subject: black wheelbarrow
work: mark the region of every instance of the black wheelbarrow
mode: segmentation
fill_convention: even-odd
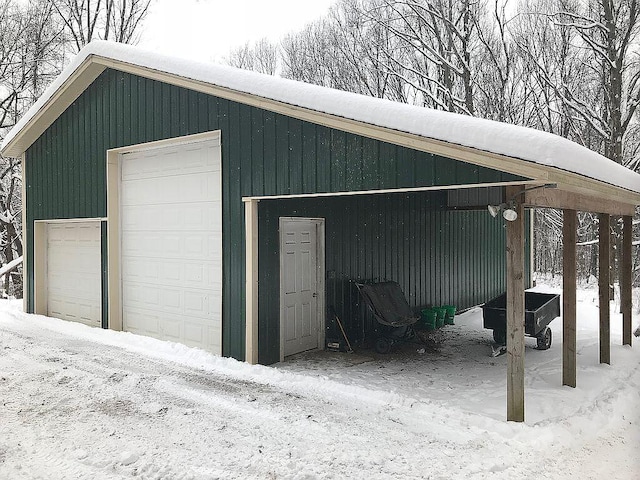
[[[544,350],[551,348],[552,334],[548,325],[556,318],[560,316],[560,295],[534,292],[525,292],[525,335],[537,338],[537,349]],[[483,318],[484,328],[493,330],[493,339],[499,345],[506,345],[506,293],[505,293],[485,303],[483,307]]]

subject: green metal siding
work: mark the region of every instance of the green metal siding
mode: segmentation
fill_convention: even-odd
[[[446,196],[444,192],[421,192],[406,194],[371,195],[344,197],[263,201],[259,203],[259,362],[267,364],[279,361],[279,218],[284,216],[325,218],[327,307],[333,306],[343,322],[351,340],[362,339],[372,331],[371,319],[362,306],[353,282],[394,280],[400,284],[410,305],[417,310],[429,305],[453,304],[462,310],[482,303],[505,291],[506,237],[503,219],[491,217],[486,211],[445,210]],[[329,334],[335,327],[329,317],[326,322]]]
[[[39,219],[106,217],[106,149],[221,129],[223,168],[223,354],[244,359],[244,216],[242,196],[291,194],[457,184],[473,181],[514,181],[522,178],[362,137],[148,79],[107,69],[51,126],[26,152],[27,225],[28,255],[33,259],[33,221]],[[29,310],[33,310],[33,271],[29,264]]]

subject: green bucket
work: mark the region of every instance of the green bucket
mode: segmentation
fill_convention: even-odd
[[[445,309],[445,324],[452,325],[454,324],[454,319],[456,311],[456,307],[451,305],[446,305],[442,307]]]
[[[429,308],[421,310],[421,315],[422,323],[425,329],[430,330],[435,330],[436,326],[437,318],[437,313],[433,308]]]
[[[436,324],[436,328],[440,328],[441,327],[445,324],[446,311],[447,310],[442,307],[434,307],[435,312],[436,311],[437,315]]]

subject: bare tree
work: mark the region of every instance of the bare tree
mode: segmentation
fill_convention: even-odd
[[[147,15],[151,0],[48,0],[65,26],[65,32],[69,37],[72,50],[76,52],[94,39],[111,40],[122,43],[134,43],[138,40],[137,35],[141,23]]]
[[[279,70],[279,57],[277,45],[273,44],[267,39],[263,38],[252,45],[248,43],[231,51],[229,57],[225,60],[228,64],[235,67],[271,75],[276,75]]]
[[[0,140],[36,100],[67,63],[69,47],[72,52],[77,51],[94,38],[109,39],[126,43],[136,42],[140,24],[148,10],[150,0],[27,0],[0,0]],[[21,165],[18,159],[0,157],[0,263],[6,264],[22,255],[21,196]],[[7,274],[1,294],[21,294],[21,279],[13,277],[11,284]]]
[[[139,39],[139,31],[141,23],[147,15],[150,4],[150,0],[107,0],[106,15],[106,20],[104,38],[106,40],[112,39],[116,42],[130,44],[137,43]]]
[[[386,26],[392,11],[377,3],[378,8],[373,12],[366,12],[373,0],[340,0],[330,10],[328,16],[308,25],[300,32],[288,35],[282,42],[282,76],[352,92],[403,102],[408,102],[406,83],[397,65],[397,59],[403,54],[402,47]]]
[[[566,100],[571,106],[593,129],[601,141],[600,149],[604,155],[618,163],[626,164],[623,145],[625,137],[640,101],[640,68],[634,48],[640,27],[640,13],[638,0],[593,0],[584,5],[579,5],[556,14],[555,21],[572,28],[577,32],[592,60],[592,64],[600,79],[594,101],[587,103],[584,98],[575,97],[569,92],[564,92]],[[621,224],[614,219],[611,226],[616,238],[612,245],[612,257],[614,261],[612,272],[612,281],[617,278],[619,259],[618,252],[621,252]]]
[[[26,3],[9,0],[0,0],[0,96],[0,140],[41,93],[51,79],[60,73],[63,61],[61,50],[61,26],[54,21],[49,0],[33,0]],[[21,220],[21,180],[20,176],[21,166],[17,159],[0,157],[0,262],[6,264],[22,255]],[[2,295],[11,294],[21,295],[21,278],[13,276],[5,275]]]
[[[623,149],[624,136],[630,126],[640,100],[640,68],[634,48],[640,26],[640,14],[638,0],[556,0],[547,5],[547,10],[529,13],[540,16],[541,21],[550,20],[555,28],[563,32],[561,49],[565,60],[573,57],[579,60],[581,67],[579,72],[567,70],[568,63],[562,63],[561,77],[557,78],[556,70],[557,64],[547,65],[541,57],[540,52],[532,53],[534,48],[541,49],[545,47],[533,41],[528,42],[524,50],[537,64],[541,81],[554,90],[555,97],[571,112],[564,117],[588,125],[588,132],[600,139],[597,146],[587,137],[578,138],[583,143],[619,163],[624,164]],[[568,87],[578,79],[582,89]],[[569,76],[574,77],[574,81],[569,81]]]
[[[476,40],[475,34],[476,20],[480,10],[478,0],[434,0],[429,2],[420,0],[380,0],[379,4],[373,3],[368,12],[369,17],[374,21],[379,21],[375,12],[383,8],[388,8],[396,15],[386,18],[385,27],[402,42],[407,53],[407,57],[399,59],[393,56],[399,70],[410,73],[402,78],[417,94],[418,103],[434,108],[474,115],[474,82],[472,72],[473,45]]]

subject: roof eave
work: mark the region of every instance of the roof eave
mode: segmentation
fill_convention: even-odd
[[[167,83],[223,98],[299,119],[442,156],[520,176],[543,183],[557,183],[561,189],[632,205],[640,205],[640,194],[632,191],[578,174],[524,160],[400,131],[322,112],[235,90],[171,73],[90,53],[31,118],[3,148],[2,155],[12,157],[20,157],[37,139],[89,86],[105,69],[109,68]]]
[[[87,88],[106,68],[102,63],[96,62],[93,55],[89,55],[58,88],[55,92],[38,110],[4,147],[0,153],[6,157],[20,157],[46,130]]]

